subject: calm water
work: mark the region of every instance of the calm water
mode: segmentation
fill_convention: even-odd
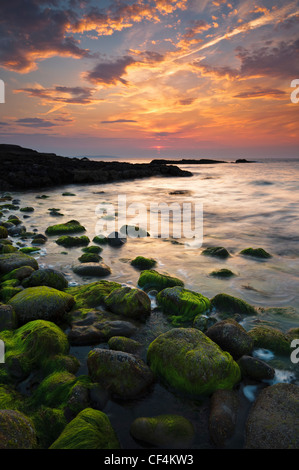
[[[278,327],[285,331],[299,324],[299,161],[280,161],[279,160],[241,165],[231,164],[182,166],[193,173],[192,178],[154,178],[94,186],[79,185],[27,193],[13,193],[14,198],[21,198],[21,206],[34,206],[35,212],[24,222],[28,231],[44,232],[49,225],[75,219],[81,222],[87,229],[86,235],[92,240],[99,220],[96,210],[98,204],[114,204],[117,212],[118,195],[126,195],[127,204],[142,203],[148,210],[151,202],[177,203],[182,207],[182,203],[203,204],[203,247],[186,248],[184,239],[176,240],[180,243],[173,244],[170,237],[166,239],[148,238],[135,240],[129,238],[126,244],[120,249],[105,247],[102,254],[104,262],[112,268],[112,274],[108,279],[132,286],[137,286],[139,272],[130,265],[129,261],[139,255],[155,258],[158,263],[156,269],[181,278],[187,288],[200,292],[210,298],[221,292],[237,296],[258,307],[284,307],[283,314],[278,316],[274,310],[263,313],[260,319],[267,324]],[[195,446],[205,448],[210,446],[204,423],[205,404],[185,401],[157,385],[151,394],[143,399],[126,405],[109,402],[105,410],[115,426],[124,448],[140,447],[128,434],[129,425],[135,417],[169,412],[183,414],[191,419],[200,430]],[[35,256],[41,266],[53,267],[64,272],[71,284],[91,282],[96,279],[81,279],[72,273],[72,265],[82,253],[80,248],[66,250],[55,243],[56,237],[47,242],[40,255]],[[146,345],[170,326],[159,312],[155,312],[139,333]],[[298,366],[292,365],[289,359],[273,358],[280,361],[277,367],[277,381],[287,381],[299,384]],[[269,260],[259,261],[242,257],[238,252],[247,247],[262,247],[274,256]],[[229,250],[231,257],[224,261],[202,256],[201,251],[206,245],[223,246]],[[218,268],[229,268],[238,275],[228,280],[215,279],[208,275]],[[257,389],[250,389],[240,390],[244,415],[251,403],[250,392]],[[79,373],[86,373],[85,361],[89,348],[74,348],[72,352],[76,353],[83,363]],[[241,447],[243,438],[241,430],[232,443],[232,447]],[[49,216],[49,208],[59,208],[64,217]],[[255,319],[251,318],[242,325],[248,329],[255,325]],[[35,197],[42,194],[49,195],[48,199],[40,200]],[[71,191],[75,196],[61,196],[64,191]],[[175,191],[189,191],[189,193],[170,195]]]

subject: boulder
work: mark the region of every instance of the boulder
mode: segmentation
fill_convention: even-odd
[[[265,362],[257,358],[245,355],[239,359],[238,364],[240,368],[243,377],[248,377],[252,379],[257,381],[268,380],[272,380],[275,375],[275,370],[269,365]]]
[[[161,274],[154,270],[146,270],[141,272],[138,282],[139,287],[145,290],[149,290],[154,289],[160,291],[166,288],[171,287],[179,286],[184,287],[184,282],[179,279],[165,274]]]
[[[58,224],[51,226],[46,229],[46,234],[49,235],[67,234],[85,232],[86,230],[79,222],[75,220],[70,220],[72,221],[69,221],[64,224]]]
[[[37,448],[37,441],[36,432],[32,421],[21,412],[13,410],[0,410],[0,449],[12,449],[19,450],[26,449],[28,450]]]
[[[205,334],[213,341],[220,346],[222,350],[229,352],[235,359],[239,359],[242,355],[248,355],[252,352],[254,343],[251,337],[242,326],[233,319],[229,319],[218,322],[207,330]]]
[[[108,266],[103,262],[97,263],[99,262],[87,262],[78,265],[74,265],[72,269],[74,273],[80,276],[95,277],[105,277],[111,274],[111,268]]]
[[[0,304],[0,331],[7,330],[12,330],[16,328],[17,326],[17,319],[16,314],[12,306],[8,305]]]
[[[104,300],[105,306],[111,311],[116,314],[121,315],[128,318],[137,319],[141,320],[147,317],[151,312],[151,303],[150,299],[146,293],[139,289],[127,287],[123,287],[113,290]]]
[[[262,248],[255,248],[257,249],[252,248],[248,248],[241,251],[240,254],[246,256],[262,259],[268,259],[272,257],[271,255]]]
[[[137,256],[136,258],[131,261],[131,265],[136,268],[140,270],[149,270],[153,268],[157,263],[156,260],[155,260],[151,258],[146,258],[142,256]]]
[[[45,286],[51,287],[58,290],[62,291],[68,287],[68,282],[64,275],[60,272],[56,270],[49,268],[39,269],[35,271],[28,277],[22,282],[23,287],[28,288],[28,287]]]
[[[218,258],[225,259],[229,257],[230,255],[227,249],[223,247],[207,247],[207,248],[203,250],[202,254],[206,256],[216,257]]]
[[[250,305],[241,299],[231,296],[227,294],[222,293],[217,295],[211,299],[211,304],[213,308],[222,312],[229,313],[236,313],[248,315],[256,315],[257,313],[254,307]]]
[[[239,402],[238,396],[235,391],[225,390],[218,390],[211,396],[209,423],[209,430],[211,438],[217,447],[223,447],[228,439],[232,437],[235,431]]]
[[[38,264],[36,260],[32,257],[20,252],[16,252],[14,253],[9,253],[0,255],[0,275],[3,275],[9,273],[14,270],[21,267],[26,266],[31,266],[34,270],[38,269]]]
[[[208,395],[219,389],[232,389],[240,380],[241,376],[239,366],[233,359],[230,354],[221,350],[219,346],[209,339],[205,334],[198,330],[191,328],[180,328],[173,329],[159,336],[150,344],[147,354],[147,359],[152,371],[160,377],[165,384],[181,392],[194,396]]]
[[[262,326],[257,326],[250,330],[248,333],[254,341],[254,348],[262,348],[271,350],[274,353],[284,355],[291,355],[291,346],[290,348],[291,339],[289,336],[276,328],[264,325],[260,325]]]

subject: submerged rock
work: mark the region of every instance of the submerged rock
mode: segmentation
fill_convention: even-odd
[[[238,363],[243,377],[248,377],[252,379],[257,381],[268,380],[272,380],[275,375],[275,370],[269,365],[265,362],[257,358],[245,355],[239,359]]]
[[[132,399],[138,397],[148,390],[154,379],[154,377],[148,366],[140,359],[131,354],[123,352],[101,349],[93,349],[88,356],[87,362],[89,374],[93,381],[99,382],[102,386],[110,391],[114,397],[124,399]]]
[[[257,313],[254,307],[249,304],[241,299],[231,296],[227,294],[222,293],[217,295],[211,299],[211,306],[222,312],[229,313],[236,313],[248,315],[256,315]]]
[[[103,258],[96,253],[85,253],[78,258],[78,259],[80,263],[97,263]]]
[[[176,326],[182,323],[193,321],[195,316],[209,312],[210,308],[210,302],[208,298],[199,293],[188,290],[181,287],[173,287],[171,288],[167,288],[158,293],[157,298],[158,305],[162,307],[163,311],[168,314],[172,322],[172,324]]]
[[[14,296],[8,303],[15,309],[19,324],[23,324],[32,320],[41,319],[49,321],[56,321],[62,318],[66,312],[67,312],[72,308],[75,303],[74,297],[64,292],[45,286],[41,286],[37,287],[32,287],[25,289]]]
[[[149,290],[154,289],[160,291],[168,287],[172,287],[179,286],[184,287],[184,282],[179,279],[165,274],[161,274],[154,270],[146,270],[141,273],[138,281],[138,285],[145,290]]]
[[[56,242],[57,244],[62,246],[66,248],[77,247],[83,246],[87,246],[90,242],[89,238],[87,236],[75,237],[65,235],[60,237],[59,238]]]
[[[279,383],[263,389],[258,396],[256,401],[250,411],[246,425],[246,449],[298,449],[299,445],[299,387],[293,384]]]
[[[157,261],[151,258],[146,258],[142,256],[138,256],[133,260],[131,261],[131,265],[138,269],[143,270],[149,270],[153,268],[156,265]]]
[[[271,255],[262,248],[255,248],[257,249],[252,248],[248,248],[243,250],[239,253],[242,255],[252,257],[263,259],[268,259],[272,257]]]
[[[111,233],[110,233],[107,239],[108,244],[113,247],[119,247],[123,246],[126,243],[127,239],[125,235],[124,237],[121,233],[117,232],[113,232]]]
[[[193,424],[187,419],[182,416],[166,414],[153,417],[142,417],[135,419],[130,428],[130,432],[135,439],[139,440],[151,445],[158,447],[174,449],[186,449],[191,447],[195,436],[195,432]]]
[[[239,381],[241,376],[239,366],[233,359],[229,353],[223,351],[201,331],[191,328],[188,329],[182,328],[173,329],[159,336],[149,345],[147,356],[148,362],[153,372],[159,376],[169,386],[181,392],[187,393],[193,396],[199,396],[213,393],[216,389],[232,389]]]
[[[231,270],[224,268],[225,269],[216,270],[210,273],[210,276],[214,277],[225,278],[229,278],[235,276],[235,275]]]
[[[230,255],[227,249],[223,247],[207,247],[207,248],[203,250],[202,254],[206,256],[208,256],[220,258],[225,259],[229,257]]]
[[[67,222],[64,224],[58,224],[51,226],[49,226],[46,230],[46,234],[51,235],[75,233],[85,232],[86,230],[79,222],[75,220],[70,220],[72,221]]]
[[[82,411],[68,424],[62,433],[54,443],[50,447],[50,449],[119,449],[120,447],[117,437],[106,414],[100,411],[89,408]]]
[[[37,443],[36,432],[33,423],[30,418],[29,418],[19,411],[9,410],[0,410],[0,449],[33,449],[37,448]]]
[[[263,348],[268,349],[275,353],[285,355],[290,355],[291,351],[290,344],[291,340],[289,336],[285,334],[281,331],[275,328],[268,326],[263,325],[255,327],[248,332],[254,342],[254,348]]]

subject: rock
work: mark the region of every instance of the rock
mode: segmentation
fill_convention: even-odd
[[[107,240],[109,245],[113,247],[119,247],[123,246],[126,242],[127,240],[125,236],[123,236],[118,232],[114,232],[110,233]]]
[[[54,443],[50,447],[50,449],[68,449],[72,450],[77,449],[119,449],[120,447],[117,437],[106,414],[100,411],[89,408],[82,411],[68,424],[62,433]]]
[[[272,380],[275,375],[275,370],[265,362],[260,359],[245,355],[238,360],[238,364],[240,368],[243,377],[248,377],[252,379],[257,381],[268,380]]]
[[[8,305],[1,305],[0,303],[0,331],[7,330],[12,330],[16,328],[17,326],[17,319],[16,314],[12,306]]]
[[[45,286],[51,287],[58,290],[62,291],[68,287],[68,282],[64,275],[60,272],[56,270],[49,268],[39,269],[35,271],[28,277],[22,282],[23,287],[28,288],[28,287]]]
[[[299,327],[297,327],[289,329],[286,333],[286,335],[292,339],[298,339],[299,337]]]
[[[0,255],[0,275],[6,274],[18,268],[25,266],[29,266],[36,270],[38,268],[38,264],[35,258],[19,252],[14,253],[9,253]]]
[[[248,248],[241,251],[240,254],[246,256],[253,257],[261,259],[268,259],[272,257],[271,255],[262,248],[258,248],[254,249],[252,248]]]
[[[1,225],[0,226],[0,239],[4,239],[8,237],[8,233],[7,228]]]
[[[230,255],[227,249],[223,247],[207,247],[207,248],[203,250],[202,254],[206,256],[216,257],[218,258],[225,259],[229,257]]]
[[[153,268],[156,264],[156,260],[155,260],[151,258],[146,258],[142,256],[138,256],[133,260],[131,261],[131,265],[138,269],[143,270],[149,270]]]
[[[216,445],[216,446],[223,447],[228,439],[232,437],[235,431],[239,402],[238,396],[235,391],[225,390],[216,390],[211,398],[210,406],[209,429],[211,438]]]
[[[10,299],[14,297],[16,295],[24,289],[21,287],[6,286],[0,289],[0,300],[5,303],[8,303]]]
[[[60,237],[56,241],[57,244],[66,248],[76,247],[87,246],[90,242],[89,238],[87,236],[75,237],[64,235]]]
[[[35,428],[31,420],[21,412],[12,410],[0,410],[0,449],[33,449],[37,448],[37,441]]]
[[[41,319],[49,321],[54,321],[61,320],[65,313],[71,309],[75,303],[74,298],[68,294],[46,286],[41,286],[37,287],[32,287],[25,289],[14,296],[8,303],[15,309],[19,324],[23,324],[32,320]]]
[[[78,258],[78,259],[80,263],[90,263],[95,262],[95,263],[99,262],[102,258],[98,254],[94,253],[85,253]]]
[[[254,342],[254,347],[268,349],[275,353],[283,355],[291,355],[290,341],[291,343],[290,337],[279,330],[275,328],[268,326],[263,325],[255,327],[248,332]]]
[[[151,312],[151,303],[150,299],[146,293],[139,289],[127,287],[123,287],[113,290],[104,300],[105,306],[111,311],[116,314],[124,316],[128,318],[136,319],[141,320],[146,318]]]
[[[103,250],[102,248],[98,246],[92,245],[93,246],[86,247],[81,250],[85,253],[93,253],[98,254],[102,252]]]
[[[138,354],[142,346],[142,344],[137,341],[121,336],[114,336],[109,339],[108,343],[109,349],[114,350],[126,352],[132,354]]]
[[[5,366],[10,376],[19,380],[27,377],[33,369],[43,370],[48,368],[52,360],[55,362],[57,355],[67,355],[69,348],[69,344],[66,336],[60,328],[52,322],[48,322],[41,320],[37,320],[32,322],[27,323],[16,330],[12,331],[6,331],[0,332],[0,338],[6,345],[6,349]]]
[[[225,269],[216,270],[210,273],[210,276],[214,277],[225,278],[229,278],[235,276],[235,275],[231,270],[227,269],[223,268]]]
[[[148,390],[154,379],[152,372],[144,362],[131,354],[123,352],[101,349],[93,349],[88,356],[87,362],[89,374],[91,378],[94,382],[99,382],[104,388],[109,390],[114,397],[122,399],[132,399],[139,396]]]
[[[244,301],[238,298],[231,296],[227,294],[222,293],[217,295],[211,299],[211,305],[216,309],[222,312],[229,313],[236,313],[248,315],[256,315],[257,313],[254,307],[250,305]]]
[[[279,383],[263,389],[258,396],[256,401],[250,411],[246,425],[246,440],[245,449],[298,449],[299,445],[299,387],[295,384]]]
[[[31,276],[31,274],[35,272],[34,268],[33,268],[29,266],[25,266],[18,268],[10,272],[1,278],[1,281],[5,281],[13,279],[17,279],[17,280],[21,281]]]
[[[158,293],[157,298],[158,305],[162,307],[164,313],[168,315],[173,325],[177,326],[184,323],[193,321],[196,315],[208,313],[210,309],[210,300],[202,295],[202,294],[185,289],[182,287],[172,287],[164,289]]]
[[[103,410],[105,407],[109,399],[109,395],[108,391],[104,390],[99,384],[93,384],[90,386],[89,393],[89,400],[92,407],[99,410]]]
[[[230,319],[218,322],[212,326],[206,331],[206,335],[213,341],[220,346],[222,350],[229,352],[233,357],[234,359],[238,359],[244,355],[248,355],[252,352],[254,344],[253,340],[243,327],[234,320]]]
[[[204,315],[200,314],[194,318],[193,327],[194,328],[204,332],[209,328],[214,325],[217,321],[217,319],[213,317],[208,317]]]
[[[64,224],[59,224],[52,226],[51,226],[46,229],[46,234],[51,235],[65,234],[76,233],[85,232],[86,230],[79,222],[75,220],[70,220],[72,221],[67,222]]]
[[[78,265],[73,266],[73,272],[78,275],[82,276],[99,277],[103,277],[107,276],[111,274],[111,268],[104,263],[103,262],[99,263],[91,262],[87,262],[89,263],[85,263]]]
[[[138,282],[139,287],[145,290],[149,290],[154,289],[160,291],[168,287],[172,287],[179,286],[184,287],[184,283],[180,279],[167,275],[161,274],[154,270],[146,270],[141,272]]]
[[[108,242],[108,238],[104,236],[96,236],[93,238],[93,242],[101,245],[102,244],[107,244]]]
[[[153,372],[159,376],[167,385],[181,392],[194,396],[199,396],[213,393],[216,389],[232,389],[239,381],[241,376],[239,367],[229,353],[223,351],[205,335],[201,331],[191,328],[180,328],[173,329],[157,337],[150,345],[148,349],[147,358],[149,364]]]
[[[34,208],[32,207],[25,206],[27,207],[20,208],[20,212],[34,212]]]
[[[40,249],[36,247],[23,247],[25,248],[20,248],[20,250],[19,251],[26,254],[37,253]]]
[[[20,236],[26,232],[26,227],[22,225],[18,225],[7,229],[9,235],[14,237],[16,236]]]
[[[142,417],[135,419],[130,428],[130,431],[133,437],[138,440],[154,446],[170,449],[186,449],[191,448],[194,438],[195,433],[193,425],[191,422],[182,416],[166,414],[153,417]]]
[[[147,232],[147,231],[140,227],[136,226],[129,225],[125,225],[120,228],[120,233],[126,235],[124,236],[129,236],[129,238],[145,238],[151,235]]]
[[[95,282],[91,283],[80,286],[69,288],[65,291],[74,297],[76,302],[76,308],[94,308],[99,306],[104,303],[105,297],[109,295],[112,291],[121,287],[122,287],[120,283],[112,282],[105,280]]]

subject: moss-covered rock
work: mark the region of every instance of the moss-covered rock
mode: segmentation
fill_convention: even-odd
[[[197,329],[205,333],[208,329],[209,328],[214,325],[217,321],[218,320],[214,317],[201,314],[198,314],[194,319],[192,327]]]
[[[140,350],[142,346],[139,342],[123,336],[114,336],[108,340],[108,345],[110,349],[120,351],[126,352],[132,354],[137,354]]]
[[[218,322],[206,331],[206,335],[213,341],[220,346],[222,350],[229,352],[233,357],[234,359],[238,359],[244,355],[248,355],[252,352],[254,344],[253,340],[243,327],[234,320],[229,319]]]
[[[16,328],[17,326],[17,317],[14,310],[12,306],[3,304],[0,304],[0,331],[7,330],[11,330]]]
[[[51,287],[58,290],[62,291],[68,287],[68,282],[64,275],[60,272],[56,270],[49,268],[41,269],[35,271],[28,277],[22,282],[23,287],[28,288],[28,287],[45,286]]]
[[[63,431],[67,424],[66,418],[62,409],[49,408],[44,406],[40,406],[32,415],[31,418],[36,430],[39,448],[44,449],[48,449],[53,442],[58,438]]]
[[[87,408],[80,412],[66,427],[62,433],[54,443],[50,447],[50,449],[119,449],[120,446],[116,435],[106,414],[100,411]]]
[[[0,301],[7,303],[15,296],[19,293],[23,291],[23,288],[21,287],[5,286],[0,289]]]
[[[131,265],[136,268],[140,270],[150,270],[158,263],[152,258],[147,258],[142,256],[138,256],[133,260],[131,261]]]
[[[28,277],[33,273],[36,271],[31,267],[29,266],[24,266],[19,268],[18,268],[8,273],[1,278],[1,281],[5,281],[9,280],[16,279],[20,281]]]
[[[298,449],[299,445],[299,387],[295,384],[279,383],[263,389],[258,396],[256,401],[250,411],[246,425],[246,438],[245,449]]]
[[[36,247],[23,247],[22,249],[21,247],[19,251],[26,254],[36,253],[36,252],[40,251],[40,248]]]
[[[30,213],[34,212],[34,208],[33,207],[25,206],[27,207],[20,208],[20,212]]]
[[[223,247],[207,247],[207,248],[203,250],[202,255],[220,258],[223,259],[225,259],[229,257],[230,255],[227,249]]]
[[[0,254],[7,254],[14,253],[18,251],[17,247],[14,246],[10,244],[5,244],[1,243],[0,246]]]
[[[19,323],[23,324],[32,320],[41,319],[49,321],[57,321],[62,319],[65,313],[71,309],[75,303],[74,299],[71,295],[53,288],[45,286],[41,286],[37,287],[31,287],[23,290],[13,297],[9,302],[15,310]]]
[[[103,302],[106,296],[108,296],[112,291],[121,287],[121,284],[104,280],[91,283],[80,286],[69,288],[65,291],[74,297],[76,304],[76,308],[92,308],[100,306]]]
[[[102,258],[98,254],[94,253],[85,253],[78,258],[78,260],[81,262],[79,263],[84,263],[99,262]]]
[[[122,399],[132,399],[137,397],[146,392],[153,382],[153,374],[147,365],[140,359],[131,354],[119,351],[100,349],[93,349],[88,355],[87,364],[90,377],[95,382],[99,382],[101,386],[110,391],[114,397]]]
[[[231,270],[224,268],[223,269],[211,271],[210,276],[219,278],[224,279],[229,278],[235,276],[235,275]]]
[[[209,312],[211,306],[210,305],[210,300],[201,294],[185,289],[182,287],[174,287],[170,288],[167,288],[158,293],[157,298],[158,305],[162,307],[164,313],[168,314],[171,321],[175,327],[184,323],[192,322],[197,315]]]
[[[141,272],[138,282],[139,287],[145,290],[149,290],[154,289],[160,291],[166,288],[171,287],[179,286],[184,287],[183,281],[177,278],[169,276],[170,275],[161,274],[154,270],[146,270]]]
[[[262,259],[268,259],[272,257],[271,255],[262,248],[248,248],[241,251],[240,254],[246,256]]]
[[[123,287],[113,290],[104,300],[105,306],[111,311],[116,314],[124,316],[128,318],[138,319],[142,319],[150,315],[151,311],[151,303],[150,299],[146,293],[139,289],[127,287]]]
[[[75,220],[70,220],[72,221],[69,221],[64,224],[58,224],[51,226],[46,229],[46,234],[51,235],[65,234],[76,233],[85,232],[86,230],[79,222]]]
[[[95,236],[93,239],[93,243],[100,244],[98,245],[103,245],[108,244],[108,238],[104,236]]]
[[[0,239],[4,239],[8,237],[8,232],[6,227],[0,225]]]
[[[227,294],[222,293],[217,295],[211,299],[211,305],[217,310],[227,313],[236,313],[248,315],[256,315],[257,313],[254,307],[249,304],[241,299],[231,296]]]
[[[64,235],[60,237],[56,241],[57,244],[66,248],[78,247],[83,246],[87,246],[90,242],[89,238],[87,236],[75,237]]]
[[[240,380],[241,376],[239,367],[229,353],[223,351],[205,335],[201,331],[191,328],[180,328],[173,329],[159,336],[149,346],[147,355],[147,359],[153,372],[159,376],[165,384],[181,392],[189,394],[193,396],[199,396],[213,393],[216,389],[232,389]]]
[[[268,349],[275,353],[283,355],[290,355],[291,351],[290,345],[291,339],[288,335],[285,334],[281,331],[279,329],[264,325],[260,325],[262,326],[257,326],[250,330],[248,333],[254,341],[254,348],[263,348]]]
[[[100,246],[92,245],[91,246],[83,248],[82,251],[82,252],[87,253],[91,253],[100,254],[103,250]]]
[[[14,410],[0,410],[0,449],[35,449],[37,446],[36,432],[33,424],[31,420],[26,416],[18,411]]]
[[[13,253],[9,253],[0,255],[0,275],[4,275],[18,268],[25,266],[29,266],[36,270],[38,268],[38,264],[36,260],[32,257],[20,252]]]
[[[124,234],[125,235],[130,237],[128,238],[145,238],[150,236],[150,234],[144,229],[138,226],[128,225],[123,225],[120,229],[120,233]]]
[[[103,262],[86,262],[76,265],[73,266],[72,269],[74,273],[80,276],[89,277],[94,277],[98,278],[105,277],[111,274],[111,268]]]
[[[130,428],[130,431],[133,437],[138,440],[157,447],[183,449],[191,448],[195,434],[194,426],[190,421],[182,416],[166,414],[153,417],[142,417],[135,419]]]
[[[263,361],[257,358],[245,355],[238,360],[238,364],[240,368],[243,377],[248,377],[252,379],[257,381],[268,380],[272,380],[275,375],[275,371],[270,365]]]
[[[0,339],[4,341],[5,345],[5,366],[10,376],[14,378],[22,379],[29,375],[32,369],[51,370],[52,366],[57,364],[56,356],[68,354],[69,344],[66,336],[62,330],[54,323],[41,320],[36,320],[26,324],[14,331],[4,331],[0,332]]]

